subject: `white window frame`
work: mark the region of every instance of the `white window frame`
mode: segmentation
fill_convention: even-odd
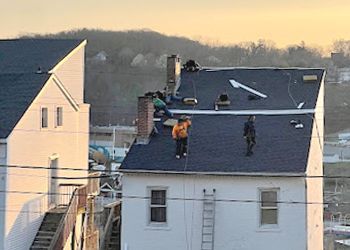
[[[46,106],[41,106],[40,109],[40,128],[44,130],[49,128],[49,108]],[[47,110],[46,125],[48,126],[44,127],[43,124],[43,109],[46,109]]]
[[[258,191],[259,202],[258,205],[259,214],[258,219],[259,219],[258,224],[260,229],[279,229],[280,217],[280,206],[278,202],[280,199],[280,188],[259,188]],[[276,206],[272,207],[263,207],[262,200],[262,192],[276,192],[276,197],[277,201]],[[277,210],[276,217],[277,215],[277,224],[262,224],[262,211],[265,210]]]
[[[168,195],[168,187],[162,187],[156,186],[158,187],[148,187],[149,198],[148,205],[148,225],[151,226],[156,226],[163,227],[168,225],[168,203],[167,199]],[[165,222],[161,222],[151,221],[151,214],[152,208],[165,208],[166,212],[165,213]],[[152,191],[165,191],[165,205],[155,205],[151,204],[152,202]]]
[[[55,106],[55,127],[58,128],[62,127],[63,125],[63,119],[64,107],[62,106]],[[61,109],[61,124],[58,123],[59,119],[58,115],[59,115],[58,109]]]

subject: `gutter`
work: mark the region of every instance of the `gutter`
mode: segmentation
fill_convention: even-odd
[[[234,172],[205,172],[183,171],[170,171],[148,170],[133,170],[119,169],[118,171],[125,174],[166,174],[183,175],[187,175],[208,176],[228,176],[249,177],[282,177],[280,178],[287,177],[294,177],[299,178],[297,177],[303,178],[307,177],[306,173],[254,173],[238,172],[232,173]]]

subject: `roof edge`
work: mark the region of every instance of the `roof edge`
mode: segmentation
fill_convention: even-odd
[[[297,173],[285,172],[287,173],[280,172],[270,173],[272,172],[263,173],[255,172],[249,173],[251,172],[205,172],[183,171],[168,171],[146,170],[136,170],[122,169],[117,170],[125,174],[131,173],[129,174],[164,174],[185,175],[198,175],[205,176],[209,175],[220,176],[225,176],[256,177],[303,177],[303,178],[307,176],[304,172]]]
[[[273,67],[263,66],[259,67],[249,66],[245,66],[227,67],[216,67],[204,66],[203,65],[202,70],[216,71],[221,71],[239,69],[266,69],[285,70],[323,70],[325,71],[326,69],[322,67],[309,67],[311,68],[305,67]]]
[[[313,114],[315,113],[315,109],[290,109],[270,110],[266,109],[266,110],[216,110],[209,110],[181,109],[170,109],[169,111],[175,114],[181,114],[198,115],[202,114],[203,115],[239,115],[243,116],[250,115],[298,115]]]
[[[72,50],[61,60],[50,70],[49,71],[48,73],[52,74],[55,73],[56,70],[64,63],[77,51],[83,47],[87,45],[87,41],[85,38],[83,41]]]

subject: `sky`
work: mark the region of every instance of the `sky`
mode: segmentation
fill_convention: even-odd
[[[149,29],[169,35],[185,36],[212,44],[231,44],[248,41],[256,41],[260,39],[271,40],[279,47],[304,42],[310,45],[328,46],[334,41],[340,39],[350,39],[349,25],[350,21],[350,0],[189,0],[83,0],[0,0],[1,11],[0,20],[0,38],[4,39],[17,37],[24,34],[39,33],[53,33],[72,29],[87,28],[97,28],[107,30]]]

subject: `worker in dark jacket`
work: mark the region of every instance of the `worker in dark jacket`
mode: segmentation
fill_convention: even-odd
[[[253,152],[252,150],[256,143],[256,138],[255,140],[256,135],[255,126],[254,124],[255,120],[255,116],[251,115],[252,116],[249,116],[248,120],[244,125],[244,133],[243,135],[246,140],[247,144],[247,149],[246,156],[250,156],[254,153]]]

